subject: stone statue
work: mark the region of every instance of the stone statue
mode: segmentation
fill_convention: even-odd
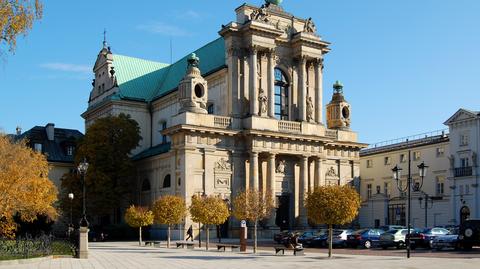
[[[304,32],[311,33],[315,33],[316,31],[316,27],[313,21],[312,20],[311,16],[310,18],[308,18],[304,25]]]
[[[285,160],[280,160],[282,161],[279,161],[277,166],[276,169],[276,173],[279,173],[284,174],[285,172],[285,168],[286,164]]]
[[[337,177],[337,175],[335,171],[334,167],[330,167],[327,171],[326,173],[326,177],[331,177],[329,178],[333,177],[333,178]]]
[[[267,112],[267,106],[268,98],[263,89],[260,89],[259,98],[258,96],[259,106],[259,112],[260,116],[265,115]]]
[[[263,5],[259,8],[254,10],[250,15],[250,20],[255,21],[266,22],[267,24],[270,20],[268,12],[267,14],[267,9],[265,5]]]
[[[312,121],[313,119],[313,115],[314,111],[313,102],[311,96],[307,96],[306,101],[306,113],[307,121]]]

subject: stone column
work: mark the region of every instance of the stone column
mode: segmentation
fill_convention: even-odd
[[[322,72],[323,66],[323,59],[318,59],[315,64],[315,101],[316,105],[315,112],[315,118],[316,122],[321,124],[323,122],[322,111],[322,100],[323,88],[322,83],[323,85],[323,76]]]
[[[250,58],[249,67],[250,75],[249,73],[250,99],[250,114],[253,115],[258,115],[259,113],[258,95],[258,91],[257,62],[258,62],[257,57],[257,50],[254,46],[250,50]]]
[[[317,187],[321,185],[322,184],[321,181],[322,162],[322,161],[320,157],[317,157],[315,160],[315,173],[314,186]]]
[[[256,152],[252,151],[251,153],[250,151],[250,177],[249,188],[251,189],[258,190],[259,188],[259,173],[258,168],[259,170],[258,161],[258,152]]]
[[[275,86],[274,63],[275,53],[273,49],[269,51],[268,60],[268,95],[269,99],[268,116],[274,119],[275,115],[275,110],[274,112],[275,106]]]
[[[306,80],[306,57],[302,56],[299,61],[298,73],[299,79],[298,92],[299,90],[299,99],[298,103],[299,107],[299,118],[302,122],[307,120],[306,111],[306,99],[307,95]]]
[[[270,153],[268,157],[267,170],[267,189],[270,193],[275,202],[276,188],[275,190],[276,181],[276,177],[275,179],[276,173],[276,168],[275,164],[276,156],[274,153]],[[275,217],[276,219],[275,212],[275,204],[268,222],[268,226],[271,227],[275,226]]]
[[[78,258],[83,259],[88,259],[88,231],[89,231],[88,227],[80,227],[79,230],[79,249]]]
[[[308,225],[306,208],[305,207],[305,202],[304,200],[306,196],[306,192],[308,181],[308,156],[301,156],[300,165],[299,189],[299,212],[298,227],[307,227]]]
[[[229,106],[231,106],[231,114],[234,116],[240,116],[241,112],[242,96],[240,92],[239,82],[240,74],[239,69],[240,71],[238,60],[239,62],[238,52],[237,48],[232,47],[228,49],[228,58],[227,60],[229,65],[228,72],[228,76],[229,88],[231,92],[231,100],[229,100]]]

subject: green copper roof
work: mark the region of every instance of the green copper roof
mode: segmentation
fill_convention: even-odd
[[[149,100],[154,95],[166,73],[166,69],[169,65],[167,64],[150,61],[126,56],[113,54],[113,62],[115,69],[117,80],[120,90],[120,96],[123,97],[145,100]]]
[[[191,53],[171,65],[125,56],[113,54],[113,63],[115,70],[118,84],[120,89],[119,93],[119,97],[125,99],[131,99],[143,101],[150,101],[158,97],[165,95],[175,89],[180,81],[185,75],[187,68],[187,59]],[[200,63],[199,67],[203,75],[217,70],[225,66],[225,50],[223,38],[219,38],[193,52],[200,58]]]

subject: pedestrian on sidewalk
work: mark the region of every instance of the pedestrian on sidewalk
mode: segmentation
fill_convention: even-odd
[[[187,231],[187,236],[186,240],[187,242],[190,238],[193,243],[193,228],[191,224],[189,228]]]

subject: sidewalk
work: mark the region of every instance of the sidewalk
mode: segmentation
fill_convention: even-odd
[[[328,259],[324,253],[308,253],[304,256],[293,256],[290,252],[284,256],[275,256],[272,251],[261,250],[258,254],[247,253],[217,252],[215,246],[209,251],[198,249],[192,250],[160,247],[140,247],[137,242],[106,242],[104,243],[91,243],[90,248],[89,259],[83,260],[69,258],[51,259],[29,264],[6,266],[0,266],[0,268],[11,269],[23,268],[42,269],[84,269],[88,268],[109,269],[139,268],[143,269],[150,268],[165,268],[169,269],[184,268],[192,269],[203,268],[235,269],[286,268],[292,268],[299,269],[312,267],[326,269],[331,268],[339,269],[366,268],[370,269],[375,268],[407,268],[411,269],[416,268],[420,269],[437,268],[443,269],[458,268],[467,269],[480,267],[480,257],[475,259],[412,258],[408,260],[402,257],[346,255],[335,255],[333,259]]]

